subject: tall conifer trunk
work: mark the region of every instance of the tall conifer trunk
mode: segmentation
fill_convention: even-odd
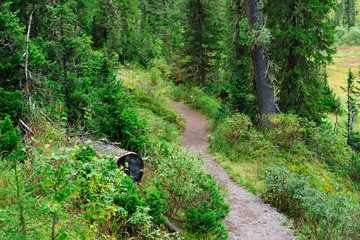
[[[266,49],[263,44],[254,44],[252,51],[252,55],[255,78],[256,89],[259,108],[260,118],[260,124],[264,123],[266,115],[276,114],[276,108],[275,99],[272,87],[272,83],[267,72],[267,60],[265,54]],[[247,16],[250,25],[253,30],[255,25],[256,24],[260,26],[260,19],[261,15],[258,6],[258,0],[246,0],[245,4]]]

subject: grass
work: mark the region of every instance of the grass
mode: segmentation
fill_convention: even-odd
[[[355,18],[356,18],[356,26],[360,25],[360,13],[359,15],[360,11],[360,1],[358,0],[356,0],[356,4],[355,7],[358,14],[357,14]]]
[[[360,61],[360,46],[354,46],[353,47],[347,46],[343,46],[338,48],[338,52],[333,58],[334,64],[328,66],[327,69],[328,79],[330,87],[333,89],[335,94],[340,97],[342,103],[346,103],[346,93],[341,88],[341,87],[345,88],[348,75],[348,71],[351,67],[352,72],[358,75],[360,68],[359,69]]]
[[[356,81],[360,80],[359,76],[360,64],[360,46],[342,46],[338,48],[337,54],[333,58],[334,63],[328,66],[327,69],[328,79],[330,87],[339,98],[342,104],[343,109],[346,109],[346,103],[347,99],[346,92],[342,88],[346,88],[349,68],[354,73],[356,77]],[[342,114],[344,115],[338,116],[338,123],[344,127],[347,120],[346,114]],[[336,116],[334,113],[330,113],[326,116],[334,127],[336,120]],[[354,127],[355,130],[360,130],[360,125],[358,124],[360,121],[359,116],[356,120]],[[357,86],[360,87],[360,85]]]

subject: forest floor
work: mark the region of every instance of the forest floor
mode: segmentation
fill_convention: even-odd
[[[267,204],[260,198],[240,187],[230,178],[225,169],[220,166],[208,152],[206,140],[209,133],[207,129],[209,125],[209,120],[204,116],[181,103],[176,102],[172,102],[172,105],[185,120],[185,129],[182,136],[182,145],[199,156],[204,160],[204,170],[209,173],[224,187],[229,190],[229,197],[225,200],[231,205],[231,210],[224,222],[228,228],[229,234],[229,240],[241,239],[252,240],[280,240],[295,239],[295,236],[291,235],[291,230],[289,226],[286,226],[288,222],[286,218],[282,215],[274,208]]]

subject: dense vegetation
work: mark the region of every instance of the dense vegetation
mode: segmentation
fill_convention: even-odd
[[[345,98],[336,98],[325,73],[338,44],[359,45],[356,6],[356,1],[280,0],[209,0],[114,0],[58,0],[52,1],[15,0],[0,2],[0,239],[130,239],[134,237],[145,239],[226,239],[228,234],[223,222],[230,208],[224,201],[226,194],[201,168],[202,161],[179,147],[183,123],[166,98],[181,101],[211,118],[213,133],[209,140],[213,152],[236,181],[270,202],[294,220],[295,227],[304,239],[359,239],[360,139],[357,124],[359,91],[352,71],[348,71],[347,85],[342,86]],[[145,174],[141,183],[136,184],[116,166],[114,159],[103,156],[92,148],[90,142],[104,137],[122,147],[147,157]],[[174,234],[168,233],[163,224],[168,219],[183,230]],[[329,123],[326,117],[330,114],[341,115],[346,122]]]

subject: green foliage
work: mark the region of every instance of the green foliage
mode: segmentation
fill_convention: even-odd
[[[150,91],[150,93],[140,89],[136,89],[132,94],[131,98],[134,102],[138,103],[139,106],[143,108],[151,110],[155,114],[162,118],[166,121],[170,123],[178,123],[179,119],[177,114],[174,109],[170,108],[163,103],[167,99],[163,99],[161,102],[161,99],[157,99]]]
[[[220,109],[221,105],[220,101],[213,96],[209,95],[204,92],[202,88],[196,87],[191,87],[188,85],[177,85],[179,86],[172,85],[171,96],[175,101],[179,101],[183,102],[192,108],[199,111],[209,117],[216,116]]]
[[[357,27],[345,28],[347,27],[336,27],[335,30],[336,41],[338,45],[358,46],[360,46],[360,39],[359,41],[360,35],[360,29]]]
[[[21,115],[22,107],[22,103],[21,99],[22,95],[21,91],[18,91],[23,84],[22,80],[24,77],[23,67],[20,65],[24,63],[22,55],[24,50],[24,39],[23,32],[24,28],[20,26],[18,17],[16,13],[9,11],[10,3],[4,3],[6,2],[0,4],[0,77],[0,120],[5,118],[6,114],[10,116],[12,120],[17,121]]]
[[[187,74],[187,79],[194,84],[202,84],[203,88],[207,83],[208,79],[207,78],[211,70],[214,66],[213,62],[218,56],[217,54],[219,38],[219,24],[220,22],[217,15],[218,13],[211,10],[220,7],[215,5],[216,1],[192,0],[184,0],[183,15],[183,25],[185,30],[183,34],[184,48],[184,56],[186,59],[185,67]]]
[[[351,148],[358,152],[360,152],[360,132],[356,131],[357,132],[352,132],[352,134],[350,136],[349,140]]]
[[[242,5],[242,1],[238,0],[229,0],[228,3],[229,7],[225,16],[227,22],[226,26],[228,29],[225,36],[227,40],[227,44],[224,51],[226,51],[225,58],[226,59],[224,77],[228,80],[225,84],[229,90],[229,98],[228,100],[231,104],[231,108],[249,115],[253,119],[255,119],[258,113],[258,108],[255,88],[253,78],[252,61],[251,56],[247,53],[251,52],[252,42],[255,38],[249,30],[249,25],[247,17],[246,19],[245,9]]]
[[[307,224],[300,229],[304,234],[311,238],[322,239],[354,239],[359,238],[359,232],[354,229],[359,229],[359,217],[356,213],[359,206],[353,207],[349,204],[349,200],[344,197],[332,193],[332,188],[329,187],[326,191],[319,190],[309,187],[309,180],[302,175],[292,173],[285,168],[278,167],[265,171],[265,196],[271,203],[289,216],[298,220],[299,224],[302,222]]]
[[[245,140],[249,140],[251,136],[251,133],[253,126],[248,116],[244,114],[242,114],[236,113],[238,114],[234,114],[231,118],[226,119],[222,126],[222,130],[220,130],[224,136],[225,140],[233,144],[244,141]]]
[[[278,83],[278,106],[282,112],[296,114],[315,122],[320,123],[327,109],[323,103],[323,92],[324,84],[319,69],[325,67],[331,60],[331,55],[335,53],[333,27],[325,21],[331,8],[333,1],[329,0],[320,2],[316,0],[304,1],[296,1],[283,0],[281,1],[269,1],[264,10],[268,17],[267,27],[270,29],[272,37],[269,45],[269,49],[272,57],[271,59],[279,69],[274,71],[274,76]]]
[[[227,232],[222,221],[226,216],[229,211],[229,206],[224,199],[225,195],[213,179],[201,169],[201,160],[188,155],[185,151],[177,151],[164,158],[153,159],[150,163],[152,167],[156,166],[155,173],[154,184],[158,190],[162,192],[166,197],[167,205],[167,212],[169,216],[179,215],[177,217],[186,217],[187,222],[186,227],[193,232],[199,235],[209,233],[217,238],[226,238]]]
[[[262,131],[265,137],[272,143],[277,146],[281,148],[286,148],[288,149],[302,141],[306,141],[309,136],[314,130],[315,124],[299,117],[295,115],[287,114],[277,114],[268,117],[269,123],[264,125],[262,128]]]
[[[23,153],[21,149],[20,149],[22,145],[21,142],[21,135],[19,131],[16,127],[13,126],[13,122],[11,120],[9,116],[6,116],[4,120],[0,121],[0,156],[4,156],[12,159],[16,159],[16,161],[17,161],[24,158]]]
[[[52,210],[58,213],[59,218],[57,222],[59,226],[56,231],[63,237],[68,238],[77,230],[74,228],[67,229],[66,225],[70,223],[75,223],[79,220],[92,226],[93,234],[101,233],[106,236],[116,234],[120,236],[123,234],[120,226],[128,228],[129,233],[143,238],[152,231],[151,226],[152,219],[159,220],[159,210],[163,210],[164,203],[161,199],[160,194],[153,191],[148,194],[139,191],[136,184],[116,166],[116,162],[113,158],[107,159],[100,157],[92,147],[89,146],[85,147],[81,146],[73,149],[69,148],[65,148],[55,149],[51,155],[35,159],[34,163],[35,179],[39,184],[37,191],[51,200]],[[69,214],[65,212],[72,209],[74,213],[80,210],[78,213],[81,218],[70,219],[65,217]],[[81,230],[82,234],[86,233],[86,228]],[[83,212],[81,209],[87,209]]]
[[[149,215],[153,217],[155,223],[159,225],[163,224],[166,220],[166,217],[163,215],[166,210],[167,206],[166,196],[165,195],[162,190],[162,189],[153,189],[144,193],[145,195],[143,203],[145,205],[150,207]]]
[[[204,174],[198,177],[197,181],[199,181],[199,187],[204,191],[202,194],[201,199],[198,204],[190,207],[186,216],[188,222],[186,227],[199,234],[209,233],[215,235],[219,239],[227,239],[228,235],[227,229],[221,221],[226,217],[229,210],[229,205],[224,201],[224,197],[219,188],[216,182],[212,179],[211,175]]]
[[[352,69],[349,69],[347,83],[346,89],[342,87],[341,88],[346,92],[347,96],[347,102],[346,100],[347,108],[347,141],[350,146],[350,138],[353,131],[353,127],[355,118],[358,112],[357,105],[357,98],[359,94],[359,90],[355,85],[355,77],[351,70]]]
[[[345,44],[351,46],[359,46],[360,44],[360,29],[355,27],[351,27],[342,37],[342,41],[344,45]]]
[[[327,78],[327,75],[325,71],[324,74],[324,85],[322,93],[323,95],[322,103],[326,108],[326,112],[332,113],[330,112],[336,112],[336,111],[341,114],[343,113],[343,110],[341,104],[340,99],[334,94],[333,89],[330,88]]]
[[[346,0],[348,1],[344,1],[343,4],[343,24],[344,28],[346,26],[349,28],[355,26],[355,21],[356,11],[355,6],[356,0]]]
[[[36,195],[36,186],[30,177],[28,173],[22,165],[18,164],[15,157],[14,161],[0,161],[0,232],[0,238],[5,240],[22,239],[41,239],[48,238],[50,231],[51,221],[49,217],[51,211],[47,200]],[[44,231],[44,226],[49,230],[46,234]]]
[[[101,130],[99,132],[106,134],[112,141],[121,141],[121,145],[129,149],[140,150],[143,148],[147,141],[144,134],[145,124],[144,120],[140,119],[125,90],[121,83],[114,78],[110,77],[104,85],[97,92],[97,101],[92,104],[93,112],[94,110],[93,119],[93,128]]]
[[[18,120],[22,112],[23,104],[22,100],[21,99],[22,95],[22,91],[13,91],[15,92],[7,91],[0,87],[0,110],[1,108],[0,115],[0,119],[4,119],[6,116],[10,116],[14,121]]]
[[[0,88],[2,88],[6,91],[13,91],[20,88],[24,74],[23,67],[20,65],[23,64],[23,59],[22,55],[24,51],[25,41],[23,33],[24,33],[24,27],[21,27],[16,13],[10,11],[10,2],[2,2],[0,5],[0,60]]]

